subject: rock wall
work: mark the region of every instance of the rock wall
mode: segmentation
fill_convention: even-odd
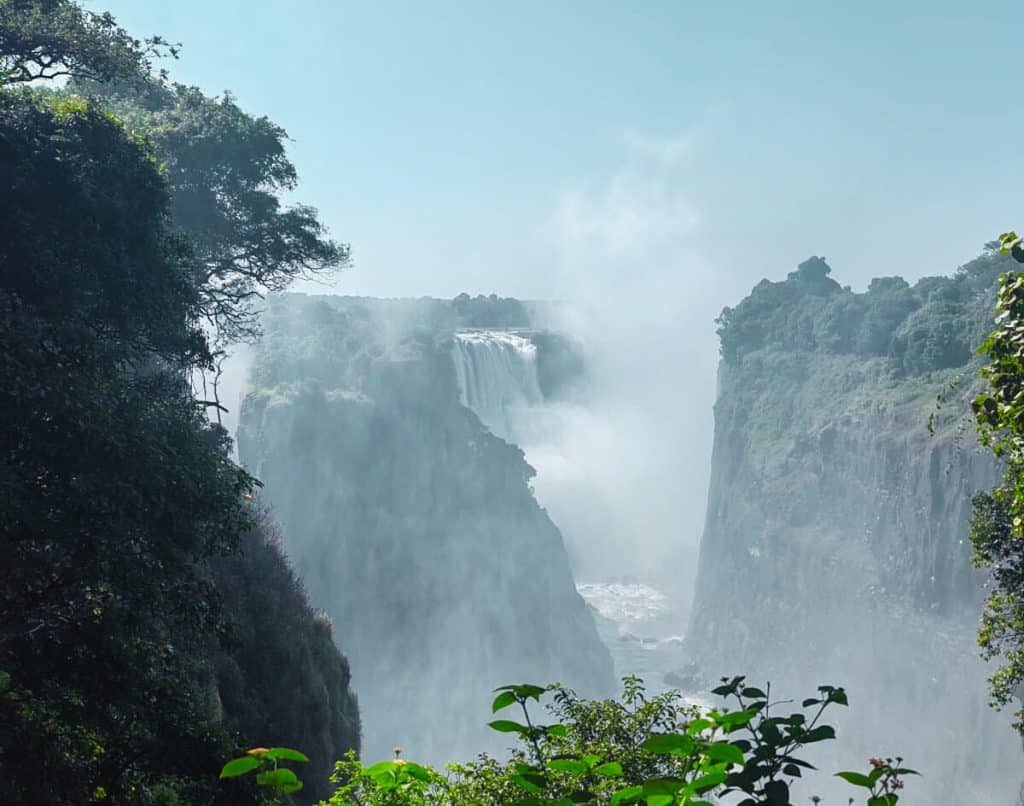
[[[285,746],[299,749],[311,759],[301,770],[304,789],[294,797],[296,803],[312,803],[328,797],[332,788],[329,780],[335,761],[360,747],[360,721],[356,699],[351,690],[349,664],[333,641],[330,618],[313,610],[302,587],[280,549],[280,537],[271,521],[264,516],[243,538],[240,554],[215,559],[210,570],[230,621],[228,645],[216,648],[211,659],[215,677],[216,705],[225,724],[238,735],[242,746]]]
[[[563,682],[589,694],[606,694],[613,686],[610,657],[598,637],[591,614],[575,590],[561,534],[534,498],[529,482],[533,474],[519,449],[491,434],[461,402],[451,352],[453,331],[463,313],[439,300],[381,301],[291,295],[275,300],[266,318],[266,335],[255,362],[252,388],[244,403],[238,433],[239,458],[264,484],[263,495],[282,527],[285,548],[315,602],[332,616],[335,636],[349,657],[364,727],[364,757],[390,757],[392,745],[402,745],[408,757],[440,762],[507,745],[486,728],[492,688],[510,682]],[[507,314],[516,306],[490,301],[488,305]],[[477,326],[482,315],[469,301]]]
[[[824,263],[805,264],[782,283],[762,283],[742,305],[722,315],[723,359],[719,371],[711,484],[687,649],[709,676],[739,673],[782,682],[794,691],[821,683],[846,685],[852,702],[829,760],[859,767],[869,755],[904,754],[925,776],[911,783],[907,803],[968,802],[980,804],[1010,803],[1020,784],[1021,752],[1006,719],[986,708],[986,670],[974,644],[985,576],[971,567],[968,528],[973,493],[993,487],[1000,472],[993,458],[975,444],[967,406],[976,369],[962,345],[990,323],[991,287],[1002,263],[990,254],[949,278],[928,278],[913,288],[894,277],[859,296],[831,281]],[[938,413],[934,435],[928,425],[931,414]],[[949,396],[938,410],[937,395]]]

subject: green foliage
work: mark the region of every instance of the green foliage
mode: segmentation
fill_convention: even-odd
[[[903,758],[874,758],[870,760],[870,768],[866,774],[853,771],[840,772],[836,774],[851,784],[869,790],[868,806],[896,806],[899,800],[899,791],[903,789],[905,776],[918,775],[916,771],[901,766]]]
[[[397,747],[395,760],[364,767],[353,754],[338,764],[334,779],[340,786],[325,806],[403,806],[476,804],[480,806],[602,804],[628,804],[709,806],[710,800],[730,795],[742,806],[790,806],[792,781],[815,768],[799,756],[803,747],[835,738],[834,729],[820,720],[828,707],[847,705],[845,690],[822,685],[815,697],[804,700],[802,709],[785,716],[774,716],[770,690],[748,686],[743,677],[726,678],[713,693],[735,706],[703,710],[684,704],[676,691],[648,698],[639,678],[626,678],[622,700],[586,701],[565,688],[516,685],[497,688],[492,710],[496,713],[514,708],[514,717],[491,721],[494,730],[517,737],[518,743],[507,763],[482,755],[473,763],[449,765],[446,774],[402,760]],[[900,767],[900,759],[873,759],[868,773],[842,772],[838,776],[869,791],[868,806],[896,806],[904,776],[916,773]],[[552,695],[547,711],[558,720],[549,724],[536,723],[529,708],[546,694]]]
[[[290,795],[303,790],[303,784],[294,771],[278,764],[282,761],[306,763],[310,760],[303,753],[286,747],[258,748],[249,749],[244,757],[234,759],[225,764],[220,774],[221,779],[229,779],[254,774],[257,785],[280,795]]]
[[[0,365],[5,379],[0,395],[3,506],[0,523],[6,570],[0,583],[0,666],[10,677],[9,691],[0,701],[0,751],[5,774],[0,782],[0,801],[84,801],[100,786],[112,799],[136,798],[159,783],[198,779],[207,759],[223,751],[225,738],[204,707],[202,644],[220,628],[217,598],[196,559],[232,549],[248,518],[244,500],[254,481],[228,460],[222,432],[211,429],[190,396],[184,376],[209,361],[209,351],[195,323],[198,295],[187,267],[188,246],[170,231],[167,188],[150,154],[106,114],[87,102],[52,102],[30,91],[0,91]]]
[[[151,58],[174,53],[176,49],[157,36],[142,42],[133,38],[118,26],[110,14],[89,12],[70,0],[0,0],[0,86],[70,76],[106,81],[113,80],[139,82],[149,79]]]
[[[225,642],[214,654],[213,665],[223,724],[247,746],[270,734],[279,743],[302,748],[309,755],[303,797],[312,801],[327,796],[330,790],[328,779],[336,759],[349,749],[360,747],[360,723],[355,697],[351,694],[349,666],[333,641],[330,619],[311,610],[305,592],[282,552],[276,527],[267,514],[258,510],[254,527],[242,535],[238,554],[211,560],[212,578],[229,619]]]
[[[767,348],[787,352],[813,351],[866,358],[885,358],[891,371],[901,375],[914,375],[966,365],[985,328],[992,290],[999,273],[1006,270],[1008,260],[991,247],[982,256],[960,268],[953,277],[927,277],[912,287],[900,277],[875,278],[865,293],[855,293],[827,277],[831,270],[822,258],[810,258],[782,282],[763,281],[735,308],[726,308],[718,319],[722,357],[728,363],[738,363],[745,356]]]
[[[230,93],[212,99],[197,88],[178,85],[149,84],[141,86],[78,81],[72,89],[98,98],[133,130],[145,136],[159,158],[171,193],[171,210],[174,226],[188,236],[192,269],[199,294],[199,312],[223,342],[254,339],[259,333],[259,308],[254,304],[267,292],[283,291],[294,279],[320,274],[348,262],[349,249],[330,240],[314,209],[306,205],[283,206],[279,194],[296,189],[297,173],[286,152],[287,132],[268,118],[249,115],[239,107]]]
[[[229,459],[226,433],[210,424],[188,386],[193,373],[212,368],[215,357],[200,325],[215,298],[226,318],[243,297],[224,271],[200,271],[213,248],[181,220],[181,185],[198,182],[241,216],[226,249],[271,249],[257,280],[290,275],[288,250],[275,252],[274,226],[296,226],[313,254],[334,254],[307,213],[289,219],[273,195],[294,181],[276,126],[246,117],[232,103],[167,89],[149,74],[149,59],[162,50],[159,39],[140,44],[104,15],[92,14],[69,2],[0,0],[0,372],[0,488],[0,541],[5,559],[0,601],[0,801],[14,803],[147,802],[255,801],[255,785],[216,792],[210,774],[232,750],[232,738],[222,719],[241,730],[243,704],[273,687],[236,643],[219,651],[219,641],[244,629],[221,608],[221,590],[242,607],[229,559],[251,528],[253,479]],[[260,578],[275,583],[279,611],[294,603],[292,648],[304,651],[293,680],[304,707],[324,709],[322,758],[358,743],[358,725],[344,664],[289,572]],[[171,98],[171,107],[188,106],[187,121],[160,131],[183,132],[207,162],[183,146],[174,172],[156,137],[128,131],[110,107],[74,94],[9,86],[57,76],[116,81],[126,97]],[[249,136],[246,126],[261,131],[264,154],[232,155]],[[231,677],[224,670],[238,672],[247,686],[222,702],[218,689]],[[215,182],[218,172],[243,178]],[[277,722],[286,733],[298,719]]]
[[[1002,657],[1004,663],[991,678],[993,704],[1000,707],[1008,704],[1024,683],[1024,274],[1006,273],[1000,279],[997,301],[997,326],[978,350],[989,362],[980,370],[988,388],[972,402],[980,438],[1005,464],[1003,481],[993,492],[975,496],[971,532],[976,565],[991,569],[994,584],[987,597],[978,636],[979,643],[986,658]],[[1019,238],[1013,231],[1000,235],[1001,249],[1019,262],[1024,262]],[[1017,727],[1024,733],[1024,712],[1024,707],[1017,712]]]

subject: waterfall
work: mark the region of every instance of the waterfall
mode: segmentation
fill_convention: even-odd
[[[452,354],[459,386],[461,403],[472,410],[494,434],[510,441],[515,441],[517,415],[543,402],[543,397],[538,381],[535,345],[527,338],[514,332],[494,330],[468,330],[458,332],[454,335]]]

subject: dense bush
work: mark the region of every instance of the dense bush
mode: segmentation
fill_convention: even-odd
[[[718,320],[722,359],[734,364],[751,352],[766,349],[790,352],[809,351],[886,358],[896,373],[912,375],[967,365],[986,328],[998,275],[1007,269],[1007,259],[991,246],[978,258],[959,268],[952,277],[928,277],[911,286],[900,277],[875,278],[864,293],[856,293],[830,279],[830,268],[822,258],[810,258],[780,282],[761,281],[737,307],[724,309]]]
[[[217,649],[230,622],[255,643],[268,616],[245,609],[254,599],[234,584],[242,574],[279,595],[277,614],[292,630],[293,645],[321,655],[301,665],[293,683],[302,694],[317,692],[309,678],[322,673],[341,690],[322,723],[346,717],[347,668],[300,598],[298,585],[255,540],[241,537],[251,528],[253,479],[231,460],[225,431],[211,423],[189,380],[213,369],[216,355],[201,321],[213,322],[230,336],[245,332],[248,295],[345,255],[323,239],[310,211],[282,212],[273,194],[293,178],[276,126],[246,117],[230,101],[215,102],[192,91],[170,90],[148,68],[159,42],[139,43],[118,27],[109,15],[91,13],[66,0],[0,0],[0,368],[5,382],[0,389],[0,543],[5,555],[0,586],[0,802],[11,803],[253,801],[253,790],[218,791],[207,777],[234,748],[232,728],[243,729],[243,695],[256,699],[262,714],[275,714],[265,667],[276,651],[254,659],[239,646]],[[116,83],[124,95],[168,96],[177,115],[154,122],[139,115],[131,132],[105,102],[23,84],[56,76]],[[329,726],[317,747],[324,757],[354,745],[357,728]],[[230,680],[217,677],[213,656],[235,662],[247,687],[220,698]],[[249,727],[260,732],[317,724],[310,714]],[[206,200],[203,234],[192,225],[186,197]],[[236,149],[245,131],[262,133],[261,148]],[[248,246],[255,250],[256,262],[229,260]],[[239,608],[237,619],[223,609],[221,594]]]
[[[793,782],[816,769],[800,756],[806,746],[836,738],[834,729],[821,720],[828,708],[847,705],[845,690],[822,685],[815,696],[803,700],[801,710],[777,715],[779,702],[772,701],[769,690],[748,686],[742,676],[724,680],[712,693],[726,700],[726,707],[708,708],[686,703],[674,690],[649,698],[639,678],[625,678],[623,696],[617,700],[585,700],[564,687],[506,686],[497,690],[492,709],[496,715],[512,708],[511,717],[492,720],[491,728],[517,741],[507,762],[483,755],[470,763],[449,765],[445,772],[402,759],[397,747],[394,760],[365,766],[353,754],[338,764],[334,779],[339,788],[322,806],[567,806],[574,804],[625,804],[709,806],[723,796],[743,806],[791,806]],[[221,776],[229,778],[255,773],[265,787],[285,793],[302,787],[294,770],[280,768],[280,760],[303,761],[302,755],[284,748],[257,748],[226,766]],[[917,773],[901,767],[901,759],[873,759],[867,772],[838,772],[845,781],[867,791],[867,806],[896,806],[906,776]],[[548,695],[547,712],[555,721],[541,725],[529,705]]]
[[[991,570],[993,581],[987,597],[978,636],[984,655],[988,658],[1001,657],[1004,663],[991,678],[993,704],[1002,708],[1024,692],[1024,339],[1024,274],[1008,273],[999,280],[997,327],[982,344],[981,351],[989,362],[980,371],[988,386],[972,403],[982,441],[1005,463],[1004,478],[996,490],[975,497],[971,534],[976,564]],[[1006,251],[1011,251],[1015,261],[1024,262],[1024,253],[1014,232],[1003,236]],[[1017,710],[1016,727],[1024,734],[1024,707]]]

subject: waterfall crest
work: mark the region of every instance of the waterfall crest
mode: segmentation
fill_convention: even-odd
[[[454,333],[452,354],[459,387],[461,403],[477,414],[483,424],[496,435],[509,441],[516,441],[516,415],[524,410],[542,403],[543,397],[538,380],[536,347],[527,337],[508,330],[467,330]]]

